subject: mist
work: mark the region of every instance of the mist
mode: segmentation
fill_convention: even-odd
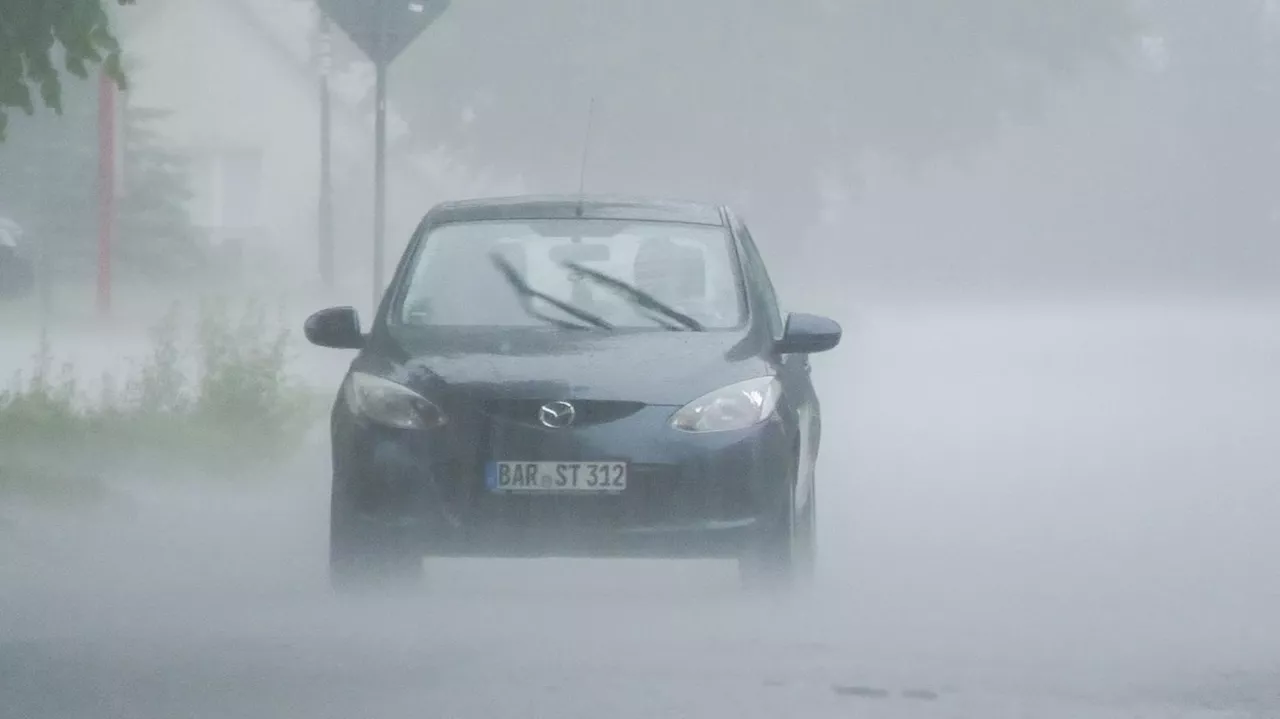
[[[731,562],[623,560],[427,560],[427,583],[413,592],[335,596],[326,578],[331,469],[328,411],[354,353],[306,344],[301,324],[313,310],[345,304],[372,318],[372,69],[341,30],[331,38],[333,218],[322,215],[316,9],[301,0],[186,1],[112,11],[131,71],[124,124],[110,309],[96,305],[96,83],[65,77],[64,112],[11,113],[0,155],[0,216],[17,221],[34,250],[37,287],[0,301],[0,376],[19,375],[0,407],[0,701],[14,717],[478,717],[482,716],[1271,717],[1280,713],[1280,448],[1272,439],[1280,420],[1280,244],[1276,244],[1274,62],[1280,39],[1269,3],[1087,3],[1059,11],[985,0],[962,16],[944,3],[654,3],[457,1],[391,66],[387,272],[426,211],[439,200],[524,193],[630,193],[728,203],[747,218],[787,311],[826,314],[845,328],[841,346],[812,360],[824,423],[818,471],[818,566],[814,585],[787,597],[744,593]],[[210,392],[239,388],[243,419],[263,414],[262,447],[242,463],[201,409]],[[58,425],[67,376],[78,404],[109,395],[151,413],[133,427],[122,414]],[[51,380],[39,402],[14,410],[35,375]],[[326,224],[334,242],[328,282],[320,237]]]

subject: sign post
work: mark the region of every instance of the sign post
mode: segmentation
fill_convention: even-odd
[[[332,140],[331,104],[332,44],[329,18],[321,11],[319,24],[320,104],[320,180],[318,216],[318,262],[321,280],[326,289],[331,288],[334,282],[333,196],[331,150]]]
[[[448,8],[450,0],[317,0],[321,11],[341,28],[375,65],[376,72],[374,220],[373,255],[373,291],[375,312],[380,301],[384,286],[386,178],[386,77],[388,66],[397,57]]]

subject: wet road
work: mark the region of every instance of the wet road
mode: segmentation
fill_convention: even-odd
[[[784,601],[738,594],[731,567],[714,563],[432,562],[429,588],[413,595],[338,601],[323,585],[324,448],[278,481],[254,491],[191,486],[178,477],[124,484],[113,503],[74,517],[26,508],[4,508],[6,551],[0,577],[0,702],[6,716],[39,719],[97,717],[648,717],[1072,717],[1280,717],[1280,527],[1279,451],[1269,437],[1280,421],[1280,348],[1274,313],[1157,308],[983,313],[898,309],[868,311],[851,327],[844,352],[814,362],[826,393],[819,583],[811,593]]]

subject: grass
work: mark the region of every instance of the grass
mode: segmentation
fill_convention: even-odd
[[[0,490],[40,493],[58,487],[75,489],[77,481],[88,487],[103,475],[144,464],[177,468],[174,472],[236,476],[283,460],[295,453],[320,414],[317,396],[290,372],[290,332],[259,304],[249,303],[237,313],[226,302],[202,302],[191,319],[177,304],[151,329],[149,350],[124,376],[103,375],[94,393],[85,391],[75,366],[55,363],[52,347],[41,346],[28,371],[18,373],[0,394]],[[183,327],[195,329],[184,337]]]

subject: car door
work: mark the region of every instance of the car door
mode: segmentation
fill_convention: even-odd
[[[812,381],[808,354],[789,354],[777,357],[778,377],[782,384],[784,401],[789,409],[795,413],[798,445],[798,458],[796,493],[797,509],[804,509],[812,495],[815,466],[821,427],[819,402]],[[764,263],[745,223],[738,221],[736,231],[740,237],[745,256],[744,263],[755,287],[757,301],[769,324],[771,337],[780,339],[785,330],[786,318],[780,307],[775,289]]]

